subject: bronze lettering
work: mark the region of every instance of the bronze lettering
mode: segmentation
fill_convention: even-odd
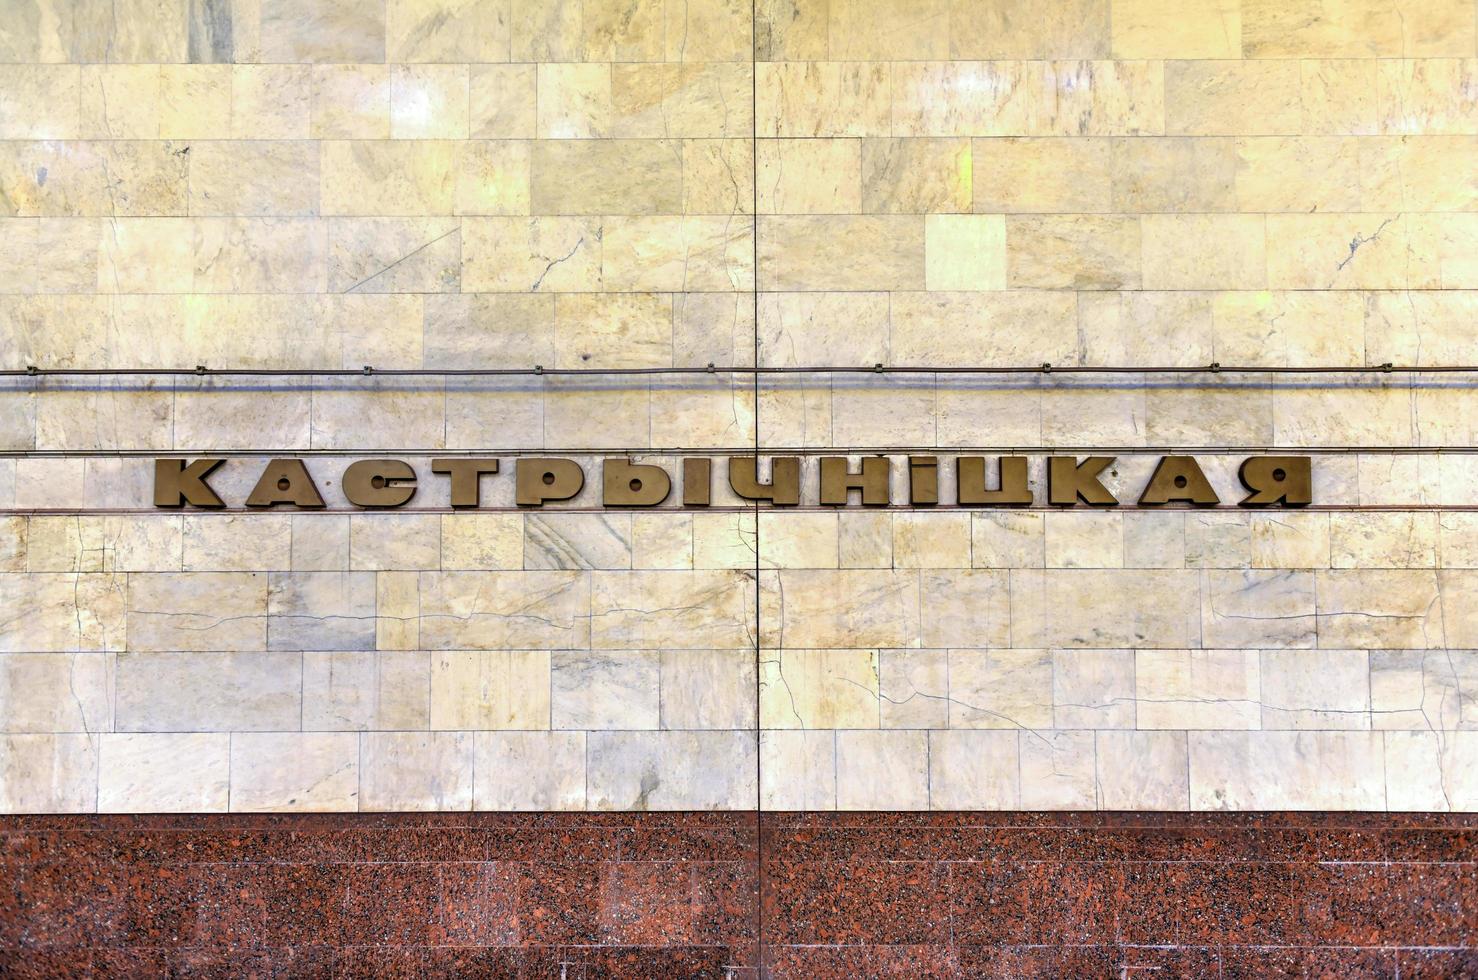
[[[911,456],[909,462],[910,502],[915,505],[933,505],[939,503],[938,482],[938,458],[933,456]]]
[[[154,506],[159,507],[180,507],[187,503],[193,506],[205,508],[220,508],[225,506],[224,502],[206,483],[205,477],[223,463],[223,458],[206,459],[190,462],[180,459],[155,459]]]
[[[480,479],[482,475],[499,473],[499,460],[495,458],[437,458],[430,460],[433,473],[450,476],[450,503],[453,508],[474,508],[480,505]]]
[[[709,458],[694,458],[683,459],[683,505],[688,506],[698,506],[705,507],[711,505],[712,462]]]
[[[305,508],[323,508],[325,504],[302,460],[294,458],[270,460],[246,501],[248,507],[269,507],[280,503],[291,504]]]
[[[823,457],[820,461],[820,487],[819,500],[822,505],[845,506],[848,502],[850,490],[860,491],[862,505],[871,506],[887,506],[891,500],[889,484],[891,464],[887,456],[862,457],[860,472],[851,471],[846,457]]]
[[[546,501],[571,499],[584,487],[584,474],[580,466],[572,460],[564,458],[530,458],[518,460],[516,464],[516,503],[521,506],[542,506]]]
[[[671,490],[671,480],[666,471],[659,466],[632,463],[629,459],[607,458],[602,463],[603,501],[607,506],[650,507],[658,505],[666,500]]]
[[[985,457],[959,457],[956,462],[958,504],[964,506],[1025,506],[1033,503],[1033,496],[1029,482],[1028,459],[1020,456],[998,457],[999,487],[993,490],[986,487]]]
[[[1114,457],[1091,456],[1079,463],[1074,457],[1049,457],[1048,480],[1049,503],[1058,506],[1074,506],[1080,500],[1093,506],[1117,506],[1118,501],[1098,480],[1098,474],[1114,462]]]
[[[1161,505],[1174,502],[1183,502],[1201,506],[1212,506],[1219,503],[1219,499],[1195,459],[1189,456],[1164,456],[1159,463],[1138,502],[1142,505]]]
[[[403,461],[393,459],[358,460],[347,467],[341,479],[342,489],[350,503],[363,508],[392,508],[402,506],[412,498],[416,491],[416,475],[412,467]]]
[[[1311,459],[1306,456],[1263,456],[1247,458],[1239,469],[1239,480],[1252,493],[1240,502],[1240,506],[1257,507],[1281,503],[1286,506],[1306,506],[1312,501],[1312,482]]]
[[[800,473],[800,460],[796,457],[776,457],[771,459],[771,482],[760,483],[757,476],[758,466],[758,457],[729,457],[729,484],[737,495],[747,500],[767,500],[776,506],[793,506],[799,504]]]

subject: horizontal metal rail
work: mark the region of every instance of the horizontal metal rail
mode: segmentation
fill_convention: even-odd
[[[1141,374],[1182,375],[1226,374],[1349,375],[1394,374],[1478,374],[1478,365],[1432,365],[1309,366],[1305,367],[1225,365],[1216,362],[1195,366],[1099,366],[1043,364],[1032,366],[892,366],[879,363],[869,366],[735,366],[579,368],[544,367],[439,369],[427,368],[378,368],[368,365],[358,369],[298,368],[213,368],[202,365],[191,368],[48,368],[0,369],[0,377],[34,377],[183,376],[210,377],[452,377],[515,376],[684,376],[721,374],[747,376],[823,374],[970,375],[1034,375],[1069,374],[1130,375]]]

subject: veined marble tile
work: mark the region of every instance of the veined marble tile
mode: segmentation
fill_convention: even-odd
[[[179,733],[175,734],[111,734],[99,736],[97,813],[226,812],[229,801],[229,734]]]
[[[0,729],[7,733],[101,732],[113,730],[114,654],[100,652],[57,653],[17,653],[0,656]]]
[[[474,771],[473,808],[477,810],[583,810],[586,805],[586,732],[479,732],[474,737]]]
[[[470,732],[367,732],[360,736],[360,809],[364,811],[435,811],[468,810],[472,808],[474,781],[474,735]]]
[[[517,572],[420,572],[420,633],[422,642],[429,649],[582,649],[590,645],[590,573],[557,571]]]
[[[253,651],[241,653],[190,652],[126,653],[117,654],[115,726],[119,732],[295,731],[301,727],[303,711],[303,659],[300,654]]]
[[[387,60],[409,62],[500,62],[510,60],[512,33],[509,4],[484,4],[468,5],[440,0],[394,0],[387,5],[385,14],[386,52]]]
[[[589,623],[591,647],[609,650],[683,648],[740,649],[754,647],[754,590],[752,574],[733,569],[686,572],[643,571],[637,572],[591,572]]]
[[[833,810],[837,808],[836,731],[764,730],[759,733],[760,746],[759,753],[761,782],[759,795],[760,807],[769,810]]]
[[[127,585],[127,642],[129,651],[258,651],[267,649],[268,609],[268,574],[259,572],[201,572],[130,574]]]
[[[546,651],[451,651],[431,655],[430,726],[434,730],[547,729],[550,725],[550,654]]]
[[[95,812],[98,798],[99,736],[84,734],[0,734],[0,813],[62,813]]]
[[[1260,660],[1257,651],[1227,650],[1141,650],[1136,653],[1135,686],[1136,725],[1141,729],[1257,729],[1261,724]]]
[[[1342,0],[1320,3],[1304,1],[1242,0],[1242,53],[1250,58],[1307,57],[1467,57],[1473,55],[1475,38],[1475,14],[1463,0],[1433,0],[1410,12],[1380,0]]]
[[[549,727],[558,730],[617,730],[634,731],[657,730],[660,718],[660,655],[654,651],[558,651],[550,656],[549,681],[551,709]]]
[[[1089,731],[1059,731],[1043,732],[1021,731],[1018,735],[1021,771],[1021,807],[1042,810],[1075,809],[1089,809],[1096,804],[1096,733]]]
[[[277,734],[233,734],[230,747],[230,804],[232,812],[293,812],[352,811],[358,808],[359,780],[359,737],[351,733],[285,733]]]
[[[1243,55],[1241,0],[1111,0],[1112,54],[1117,58],[1234,59]]]
[[[1188,732],[1101,731],[1096,733],[1096,805],[1105,810],[1138,810],[1181,811],[1189,809]]]
[[[921,731],[881,730],[877,731],[837,731],[836,736],[836,765],[837,809],[842,810],[929,810],[928,733]]]
[[[428,729],[432,679],[430,655],[423,651],[357,651],[315,652],[302,653],[303,731],[395,731]]]
[[[1266,650],[1261,652],[1261,683],[1263,710],[1262,729],[1335,730],[1367,730],[1372,727],[1371,704],[1371,654],[1363,650],[1343,651]]]
[[[991,809],[1010,810],[1020,806],[1020,762],[1018,738],[1014,731],[956,731],[935,729],[928,732],[928,787],[930,808],[937,810]]]
[[[722,729],[754,729],[756,725],[756,665],[754,653],[748,650],[717,651],[709,650],[666,650],[661,652],[660,708],[661,726],[664,730]]]
[[[760,651],[760,723],[767,729],[857,729],[876,728],[879,724],[879,653],[874,650],[838,650],[785,649]]]
[[[1445,644],[1443,595],[1434,572],[1417,570],[1331,570],[1315,572],[1316,581],[1319,646],[1326,648],[1436,648]]]
[[[756,738],[754,732],[592,732],[587,735],[588,808],[603,810],[701,810],[750,808],[757,798],[756,771]]]
[[[1212,810],[1251,809],[1321,809],[1326,808],[1384,810],[1386,802],[1386,775],[1381,733],[1364,732],[1215,732],[1193,731],[1189,733],[1191,808]]]

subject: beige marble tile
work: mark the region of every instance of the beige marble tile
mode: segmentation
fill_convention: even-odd
[[[1297,135],[1302,124],[1301,79],[1299,62],[1291,60],[1248,61],[1232,60],[1176,60],[1165,65],[1165,128],[1170,135],[1230,136]]]
[[[9,733],[99,732],[113,730],[114,654],[96,652],[80,653],[19,653],[0,656],[0,730]]]
[[[854,214],[862,212],[863,190],[862,166],[864,141],[850,138],[759,139],[755,145],[759,213],[767,214]]]
[[[511,570],[524,568],[524,519],[517,515],[505,514],[466,514],[445,514],[441,518],[440,539],[441,567],[447,570]]]
[[[1311,647],[1325,644],[1324,619],[1315,616],[1317,603],[1323,600],[1323,591],[1318,585],[1317,573],[1297,570],[1233,570],[1211,569],[1202,572],[1202,643],[1208,647],[1251,648],[1268,646],[1289,647]]]
[[[1263,710],[1262,728],[1266,730],[1291,729],[1321,731],[1344,730],[1367,730],[1372,727],[1371,704],[1372,667],[1369,653],[1361,650],[1346,651],[1330,650],[1309,651],[1291,650],[1271,650],[1261,652],[1261,675]]]
[[[925,222],[925,285],[928,290],[976,291],[1006,289],[1008,275],[1007,225],[1003,217],[996,215],[929,214]]]
[[[1330,514],[1331,567],[1387,569],[1398,568],[1430,568],[1437,566],[1438,515],[1433,513],[1389,513],[1353,512]]]
[[[595,810],[688,810],[741,809],[754,807],[757,798],[756,771],[756,739],[753,732],[594,732],[587,735],[588,806]]]
[[[592,572],[589,617],[591,646],[596,649],[647,649],[680,648],[740,649],[753,647],[754,586],[752,576],[739,571],[715,570],[686,572]]]
[[[1147,730],[1192,728],[1197,729],[1257,729],[1261,724],[1260,660],[1256,651],[1224,650],[1141,650],[1136,652],[1135,683],[1136,727]]]
[[[660,656],[653,651],[563,651],[552,655],[550,669],[551,727],[558,730],[656,730],[660,725]]]
[[[301,3],[288,0],[261,0],[260,29],[261,56],[264,60],[292,62],[382,62],[386,60],[386,38],[387,12],[385,6],[364,7],[349,0],[310,0]]]
[[[316,139],[388,139],[390,134],[391,69],[387,65],[326,64],[314,66],[311,77],[311,112],[310,135]]]
[[[230,767],[228,734],[178,733],[174,734],[106,734],[99,737],[96,809],[101,813],[224,812],[228,809]]]
[[[305,731],[403,731],[428,729],[431,682],[430,654],[420,651],[341,651],[333,652],[305,652],[302,656],[302,726]]]
[[[431,655],[429,724],[432,730],[544,730],[551,727],[551,654],[547,651],[450,651]],[[595,727],[558,724],[552,727]]]
[[[420,636],[427,649],[577,649],[587,647],[590,641],[590,607],[591,587],[588,573],[565,571],[508,572],[500,571],[420,572]]]
[[[1136,727],[1135,683],[1136,653],[1131,650],[1072,650],[1052,652],[1053,703],[1053,727],[1061,729],[1131,729]]]
[[[80,135],[81,71],[77,65],[32,65],[8,64],[0,67],[0,112],[0,139],[71,139]]]
[[[1019,729],[1046,729],[1052,726],[1052,659],[1050,651],[1015,649],[951,649],[948,656],[949,692],[949,728]]]
[[[836,571],[814,570],[790,570],[766,573],[761,579],[760,625],[763,631],[760,642],[766,647],[814,649],[859,648],[904,648],[917,646],[920,627],[919,573],[887,570],[851,569]]]
[[[1192,0],[1188,3],[1177,0],[1113,0],[1110,5],[1112,53],[1115,58],[1234,59],[1243,55],[1241,0]]]
[[[473,809],[501,811],[534,810],[583,810],[586,803],[585,772],[585,732],[479,732],[474,737],[474,766]]]
[[[183,573],[138,574],[129,576],[127,587],[127,644],[130,651],[266,650],[268,601],[268,575],[258,572]]]
[[[1045,545],[1045,568],[1107,568],[1124,567],[1124,527],[1122,515],[1115,514],[1081,513],[1049,513],[1044,515]]]
[[[355,811],[358,807],[359,779],[359,737],[351,733],[284,733],[276,734],[233,734],[230,747],[230,807],[233,812],[296,812]]]
[[[510,6],[506,3],[490,4],[464,4],[439,0],[392,0],[385,8],[385,31],[386,57],[393,61],[418,62],[499,62],[509,60],[511,52]]]
[[[930,808],[935,810],[1016,809],[1021,795],[1018,739],[1015,732],[930,730],[928,734],[928,783]]]
[[[1275,515],[1253,514],[1250,519],[1252,566],[1258,568],[1329,568],[1331,561],[1331,515],[1286,513]]]
[[[1112,144],[1108,139],[1085,137],[1068,139],[1009,137],[972,140],[973,209],[979,213],[1091,213],[1112,211],[1114,171],[1111,165]]]
[[[1421,570],[1331,570],[1316,572],[1319,646],[1327,648],[1420,648],[1439,647],[1444,644],[1443,599],[1435,573]]]
[[[366,811],[471,810],[473,797],[474,737],[471,732],[370,732],[360,736],[360,809]]]
[[[1478,741],[1471,732],[1457,732],[1445,736],[1432,732],[1402,732],[1385,734],[1385,763],[1388,771],[1387,804],[1391,810],[1468,811],[1478,804],[1478,787],[1473,778],[1474,760],[1478,753]]]
[[[536,214],[673,214],[681,212],[682,153],[680,144],[669,140],[597,140],[565,139],[536,141],[533,147],[531,203]]]
[[[869,729],[879,727],[879,652],[874,650],[829,650],[786,649],[760,651],[759,701],[761,725],[767,729]]]
[[[1243,54],[1251,58],[1322,57],[1465,57],[1473,54],[1475,37],[1474,10],[1462,0],[1434,0],[1410,12],[1382,0],[1339,0],[1327,3],[1242,0]]]
[[[836,767],[837,809],[842,810],[924,810],[929,808],[928,733],[921,731],[886,730],[882,731],[840,731],[836,733]]]
[[[462,222],[462,288],[484,292],[536,292],[542,290],[562,293],[597,290],[601,287],[603,225],[598,219],[575,217],[542,217],[531,219],[507,218],[479,218]]]
[[[1111,5],[1107,0],[1073,0],[1044,9],[1023,0],[990,0],[983,2],[953,0],[950,4],[950,57],[957,59],[1026,59],[1059,58],[1089,59],[1106,57],[1109,49]]]
[[[60,813],[95,812],[98,796],[99,736],[83,734],[0,734],[0,807],[0,813]]]
[[[854,137],[891,135],[889,95],[892,83],[888,64],[815,60],[757,64],[756,83],[756,134],[761,137]]]
[[[1248,809],[1309,809],[1332,808],[1383,810],[1386,802],[1386,777],[1381,734],[1364,732],[1191,732],[1189,738],[1191,808],[1211,810]]]
[[[1137,289],[1141,283],[1140,244],[1141,222],[1134,217],[1103,217],[1087,215],[1012,216],[1007,219],[1007,283],[1014,288],[1063,289]]]
[[[756,664],[752,651],[667,650],[661,652],[661,728],[669,730],[717,729],[754,729],[756,725]]]
[[[189,572],[201,571],[214,572],[267,571],[289,570],[292,566],[292,517],[285,514],[243,515],[239,513],[200,516],[188,515],[183,518],[183,570]]]
[[[757,515],[758,538],[746,538],[743,529],[733,544],[738,567],[752,567],[756,560],[755,548],[758,541],[758,563],[761,568],[785,568],[818,569],[838,567],[840,527],[848,514],[814,513],[762,513]],[[751,535],[756,522],[745,515],[737,514],[718,519],[721,526],[734,527],[736,520],[742,529],[745,519]]]
[[[972,567],[971,548],[970,515],[961,513],[916,513],[893,514],[893,563],[895,568],[943,568],[962,569]]]
[[[1172,731],[1101,731],[1096,733],[1096,805],[1105,810],[1135,810],[1180,811],[1189,809],[1188,754],[1188,733]]]
[[[759,756],[761,782],[759,796],[761,808],[769,810],[835,810],[837,806],[836,732],[831,731],[761,730]]]
[[[303,657],[298,653],[252,651],[243,653],[173,652],[146,653],[133,651],[117,654],[115,686],[115,731],[130,732],[290,731],[299,729],[303,713]]]
[[[1042,810],[1088,809],[1094,805],[1096,768],[1095,733],[1086,731],[1055,731],[1043,733],[1024,731],[1018,733],[1021,773],[1021,807]]]
[[[1200,592],[1194,572],[1171,570],[1115,570],[1059,569],[1055,570],[1015,570],[1011,572],[1011,632],[1013,645],[1071,648],[1122,648],[1143,647],[1177,649],[1199,645],[1201,638]],[[1128,606],[1118,600],[1125,589],[1142,598]]]
[[[925,223],[921,217],[891,215],[883,216],[835,216],[824,218],[805,216],[776,216],[760,218],[758,225],[759,257],[758,276],[768,289],[807,291],[816,290],[917,289],[925,286]]]

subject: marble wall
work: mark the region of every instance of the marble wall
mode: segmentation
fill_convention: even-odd
[[[1316,373],[1314,369],[1468,364],[1478,301],[1478,25],[1472,0],[394,0],[0,1],[0,370],[0,452],[0,809],[6,812],[535,809],[1478,809],[1478,391],[1463,373]],[[609,511],[595,497],[601,458],[797,454],[810,481],[823,454],[1115,454],[1111,486],[1139,487],[1159,450],[1197,451],[1226,506],[1214,510],[1049,508],[1044,497],[1022,510],[894,507],[753,506],[719,485],[712,507]],[[455,511],[430,475],[405,511],[359,511],[337,485],[344,462],[367,457],[498,456],[480,512]],[[1235,461],[1272,448],[1313,457],[1317,506],[1302,511],[1237,509]],[[226,513],[152,507],[153,457],[221,455]],[[24,376],[24,368],[195,368],[274,370],[528,368],[523,376]],[[512,460],[524,454],[578,457],[590,480],[583,497],[531,511],[512,502]],[[246,513],[239,503],[270,456],[307,458],[330,506]],[[1129,368],[1116,374],[957,375],[950,367],[1043,365]],[[830,364],[940,369],[912,374],[731,373]],[[1140,369],[1215,363],[1308,373],[1174,375]],[[715,368],[701,375],[550,375],[543,369]]]

